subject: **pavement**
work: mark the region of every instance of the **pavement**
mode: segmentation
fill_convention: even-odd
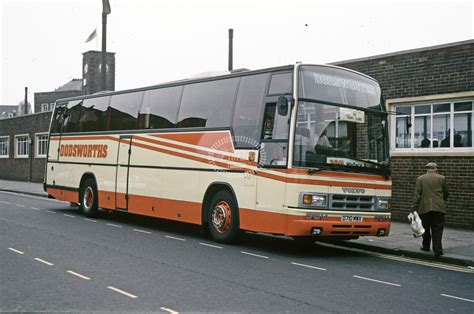
[[[470,230],[450,228],[445,228],[443,236],[443,245],[444,255],[437,258],[434,257],[433,252],[425,252],[420,250],[421,242],[421,238],[414,238],[410,226],[408,222],[400,222],[392,221],[391,230],[388,237],[362,237],[356,240],[344,241],[338,241],[336,244],[341,246],[399,256],[405,256],[424,260],[441,262],[463,266],[474,267],[474,230]],[[0,191],[5,191],[37,196],[44,197],[48,196],[43,190],[42,183],[22,182],[18,181],[0,180]]]

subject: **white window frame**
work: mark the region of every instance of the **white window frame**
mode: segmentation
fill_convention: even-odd
[[[14,154],[15,158],[20,158],[18,159],[24,158],[28,158],[29,156],[29,149],[31,138],[30,140],[29,134],[18,134],[20,135],[15,135],[15,150]],[[18,153],[18,139],[21,137],[27,137],[27,146],[26,150],[27,150],[26,154],[20,155]]]
[[[3,139],[7,139],[7,154],[5,155],[0,155],[0,158],[9,158],[10,156],[10,136],[2,136],[1,135],[0,140]]]
[[[41,106],[41,112],[44,112],[49,111],[49,103],[42,103]]]
[[[48,133],[36,133],[35,136],[35,158],[46,158],[47,156],[47,152],[48,148],[47,144],[48,140]],[[40,154],[39,149],[41,147],[40,144],[40,137],[42,136],[46,136],[46,143],[45,152],[44,154]]]
[[[392,113],[389,120],[390,134],[390,150],[392,156],[415,155],[472,155],[474,151],[474,147],[454,147],[454,132],[450,132],[450,147],[433,147],[433,117],[437,115],[449,114],[450,128],[453,128],[455,114],[472,113],[471,126],[471,131],[474,132],[474,92],[466,92],[464,93],[416,97],[401,99],[397,99],[387,100],[388,111]],[[400,106],[410,106],[410,114],[412,126],[410,133],[410,148],[396,148],[396,108]],[[430,115],[430,148],[415,147],[415,117],[419,117],[425,115]],[[464,102],[462,101],[471,101],[473,105],[472,109],[468,111],[454,111],[454,103]],[[443,113],[433,113],[433,105],[450,103],[450,111]],[[419,105],[431,105],[431,110],[429,114],[415,114],[415,106]]]

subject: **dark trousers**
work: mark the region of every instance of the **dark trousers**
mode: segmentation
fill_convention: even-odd
[[[443,254],[442,243],[442,236],[444,227],[445,219],[445,214],[440,212],[435,211],[431,211],[420,215],[425,232],[423,235],[423,240],[422,244],[424,248],[429,249],[432,240],[434,254]]]

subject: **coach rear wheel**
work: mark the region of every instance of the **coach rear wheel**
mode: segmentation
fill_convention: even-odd
[[[212,237],[215,241],[223,243],[231,243],[235,241],[238,235],[239,225],[239,219],[237,206],[234,198],[228,191],[220,191],[215,194],[210,203],[210,207],[208,209],[208,216],[209,230]]]
[[[87,179],[82,186],[80,192],[80,207],[81,211],[85,216],[89,217],[93,217],[97,215],[98,211],[98,196],[96,182],[92,179]]]

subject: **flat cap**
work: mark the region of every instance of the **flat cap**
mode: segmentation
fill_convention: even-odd
[[[437,169],[437,164],[435,162],[431,162],[425,165],[426,170],[427,169]]]

